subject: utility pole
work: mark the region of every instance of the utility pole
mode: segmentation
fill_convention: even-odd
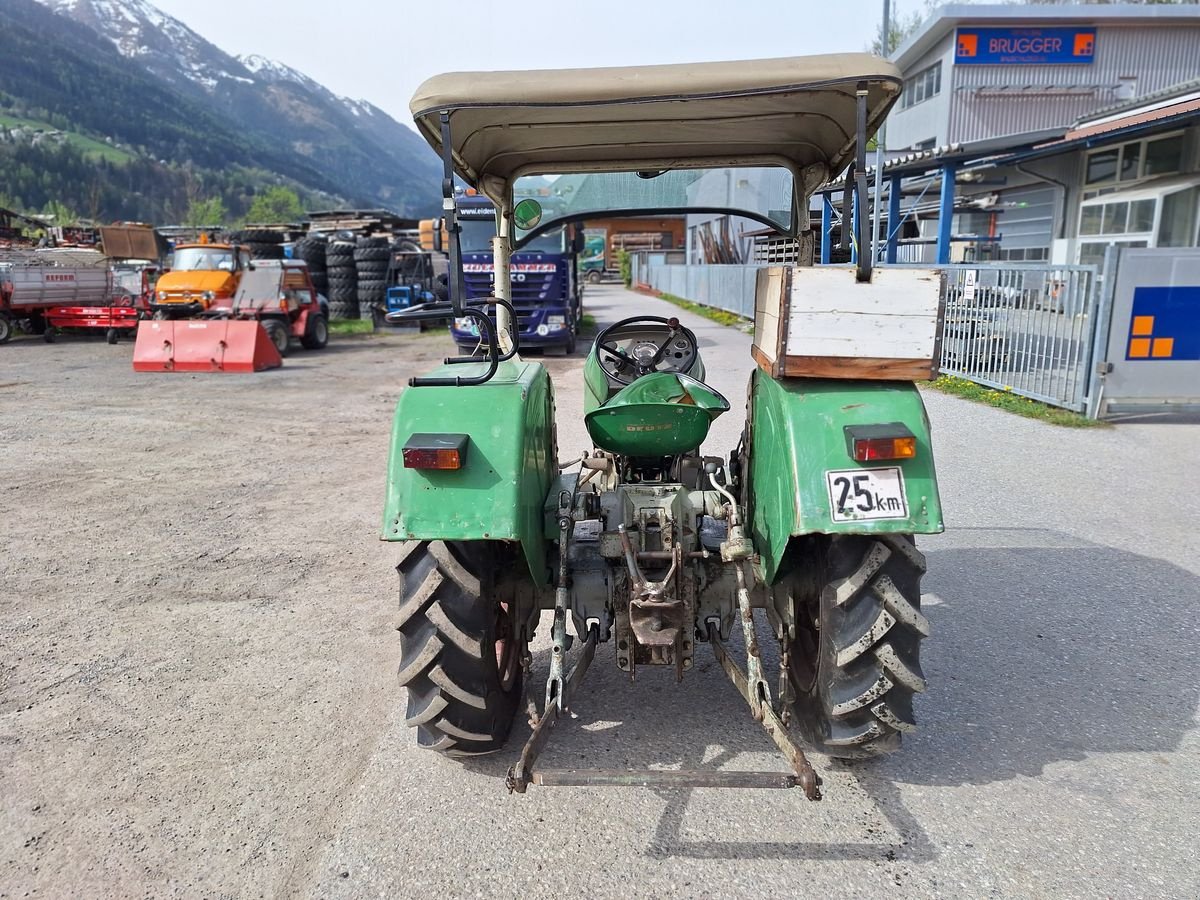
[[[887,228],[894,227],[893,223],[883,224],[882,206],[883,167],[885,159],[884,150],[886,130],[886,118],[876,134],[875,197],[871,252],[873,263],[879,259],[879,246],[887,240]],[[883,11],[880,46],[883,59],[889,59],[891,50],[890,43],[890,0],[883,0]]]

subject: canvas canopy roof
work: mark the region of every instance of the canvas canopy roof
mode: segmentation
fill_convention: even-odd
[[[631,67],[444,74],[429,79],[418,88],[409,105],[418,127],[432,146],[441,152],[439,112],[450,110],[456,168],[475,185],[488,176],[507,180],[519,172],[669,167],[673,164],[784,162],[799,171],[816,164],[826,169],[821,178],[838,173],[854,156],[856,116],[855,93],[861,83],[868,89],[868,134],[875,131],[900,93],[901,79],[894,66],[878,57],[855,53],[747,61]]]

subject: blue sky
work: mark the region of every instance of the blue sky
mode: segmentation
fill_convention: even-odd
[[[339,94],[366,99],[408,124],[407,102],[418,83],[441,71],[549,68],[686,62],[861,51],[878,31],[883,0],[759,0],[663,2],[532,0],[509,4],[479,0],[409,2],[403,0],[151,0],[225,51],[236,54],[258,53],[303,71]],[[902,14],[921,7],[918,0],[900,0]]]

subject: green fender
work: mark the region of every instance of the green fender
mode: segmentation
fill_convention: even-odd
[[[553,479],[558,475],[555,443],[553,393],[549,377],[542,364],[520,361],[503,363],[497,375],[483,385],[459,387],[420,387],[405,389],[397,405],[392,432],[382,536],[387,542],[416,539],[520,541],[533,582],[540,585],[547,581],[546,550],[543,534],[543,504]],[[470,439],[462,469],[445,471],[404,468],[402,449],[412,435],[422,433],[466,433]],[[482,363],[443,366],[431,374],[442,376],[470,376],[483,370]]]
[[[777,380],[757,369],[751,377],[747,474],[749,519],[767,583],[774,581],[790,537],[813,533],[939,533],[944,530],[927,415],[915,385],[909,382],[796,379]],[[882,468],[900,468],[904,490],[904,510],[884,517],[835,522],[833,495],[841,492],[830,483],[842,484],[832,472],[849,473],[850,482],[857,471]],[[916,457],[908,459],[858,463],[852,457],[844,427],[902,422],[916,437]]]

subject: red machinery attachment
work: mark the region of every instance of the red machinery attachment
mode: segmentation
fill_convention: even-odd
[[[48,343],[52,341],[56,330],[67,329],[105,329],[110,343],[115,343],[119,332],[135,332],[138,326],[139,310],[133,306],[115,306],[60,306],[48,308],[44,314],[45,329],[44,338]]]
[[[265,331],[257,321],[216,320],[153,320],[140,322],[134,348],[133,367],[135,371],[228,372],[255,372],[282,366],[282,358]]]

